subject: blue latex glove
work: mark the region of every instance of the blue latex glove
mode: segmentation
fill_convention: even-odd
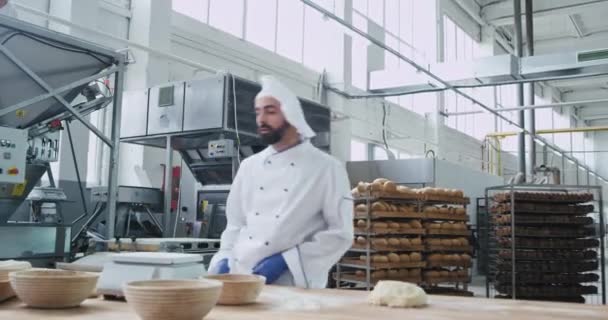
[[[288,267],[281,253],[277,253],[264,259],[256,265],[253,269],[253,273],[255,274],[264,276],[266,279],[266,284],[271,284],[275,282],[288,268]]]
[[[230,272],[230,269],[228,265],[228,259],[223,259],[218,262],[218,268],[217,266],[218,272],[218,274],[226,274]]]

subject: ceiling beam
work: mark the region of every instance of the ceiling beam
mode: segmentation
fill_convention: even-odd
[[[598,49],[598,46],[608,47],[608,30],[600,32],[596,32],[589,34],[582,38],[575,37],[546,40],[541,40],[535,41],[535,53],[538,55],[544,54],[559,53],[566,51],[581,51],[585,50]]]
[[[581,13],[589,11],[593,11],[598,12],[604,10],[608,10],[608,0],[544,0],[540,1],[536,0],[534,4],[534,17],[553,15],[567,15]],[[485,6],[481,10],[481,15],[484,20],[495,26],[513,25],[513,6],[511,2],[501,2]],[[524,13],[522,9],[522,20]]]
[[[585,37],[585,35],[577,21],[577,16],[574,14],[573,14],[568,15],[568,16],[571,22],[573,28],[579,39]]]

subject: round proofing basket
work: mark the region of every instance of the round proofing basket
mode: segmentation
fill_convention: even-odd
[[[142,320],[156,320],[167,319],[180,320],[201,319],[206,316],[217,303],[221,293],[222,285],[221,281],[209,280],[148,280],[130,282],[124,285],[124,291],[127,302]]]
[[[13,272],[9,274],[11,286],[19,298],[29,307],[54,309],[76,307],[80,305],[91,293],[96,286],[98,275],[84,272],[46,269],[32,269]]]
[[[218,304],[223,305],[242,305],[255,303],[264,286],[266,279],[265,277],[258,275],[236,274],[223,274],[219,275],[209,275],[204,277],[207,279],[211,279],[221,281],[223,285],[222,293],[219,300]]]

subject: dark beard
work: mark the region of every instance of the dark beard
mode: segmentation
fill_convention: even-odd
[[[281,140],[289,127],[289,125],[286,121],[282,126],[276,129],[272,129],[272,128],[266,125],[261,125],[266,129],[272,130],[269,132],[264,134],[258,133],[260,137],[260,138],[264,144],[271,145],[275,144]]]

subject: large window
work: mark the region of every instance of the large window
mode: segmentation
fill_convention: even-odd
[[[257,0],[253,1],[247,0],[247,6],[245,30],[245,39],[269,50],[275,51],[276,38],[277,34],[275,30],[277,22],[277,0]]]
[[[364,161],[368,160],[368,154],[367,143],[355,140],[351,140],[351,152],[350,161]]]

